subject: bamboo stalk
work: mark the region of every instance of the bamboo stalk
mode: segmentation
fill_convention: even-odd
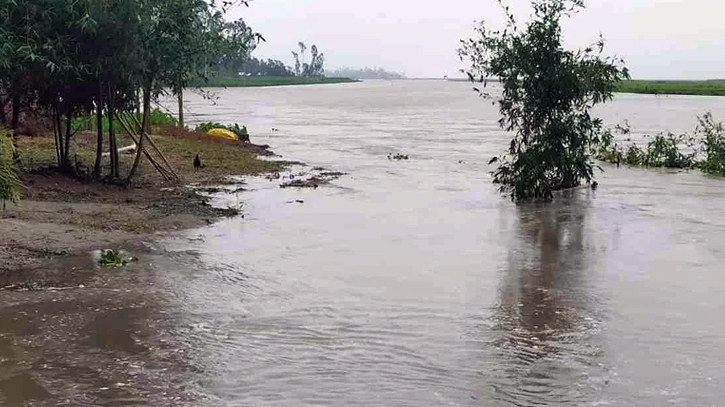
[[[149,161],[155,168],[166,180],[170,180],[174,179],[167,170],[162,167],[149,153],[140,143],[140,139],[138,140],[134,137],[134,133],[130,129],[130,127],[123,118],[119,116],[119,122],[132,140]],[[144,136],[143,132],[140,137]]]
[[[171,165],[157,146],[149,134],[144,132],[149,143],[160,157],[177,180],[180,178],[178,176]],[[138,122],[138,119],[134,117],[134,119],[141,128],[141,123]]]

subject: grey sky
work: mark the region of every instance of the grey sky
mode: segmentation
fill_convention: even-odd
[[[448,0],[444,1],[412,0],[253,0],[249,8],[239,8],[233,16],[241,16],[268,40],[254,52],[259,57],[279,59],[292,66],[291,51],[296,48],[297,41],[303,40],[309,45],[316,44],[326,57],[326,68],[380,66],[388,70],[405,72],[409,77],[437,77],[456,75],[459,68],[465,67],[455,54],[459,39],[469,36],[474,21],[483,19],[495,26],[502,24],[503,15],[495,0]],[[725,24],[721,23],[725,6],[720,0],[588,0],[586,9],[565,23],[565,41],[568,47],[579,47],[596,41],[601,31],[607,41],[607,53],[623,56],[634,78],[698,79],[705,78],[725,78]],[[530,0],[508,0],[522,16],[528,16]]]

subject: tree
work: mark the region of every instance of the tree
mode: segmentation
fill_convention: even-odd
[[[295,65],[294,72],[296,76],[311,77],[319,77],[324,75],[324,54],[318,52],[318,48],[313,44],[310,50],[311,58],[309,63],[305,62],[305,54],[307,47],[304,42],[300,41],[298,45],[300,52],[298,53],[292,50],[292,54],[295,60]]]
[[[98,130],[94,178],[101,178],[101,158],[104,150],[104,116],[108,118],[108,149],[110,153],[109,179],[115,180],[121,177],[117,150],[116,133],[126,127],[123,114],[139,110],[139,94],[143,100],[142,129],[147,130],[151,98],[169,89],[179,97],[180,121],[183,125],[183,90],[189,82],[203,76],[222,61],[246,59],[262,37],[250,29],[242,20],[227,22],[224,14],[231,8],[248,2],[243,0],[37,0],[31,1],[3,0],[0,4],[0,124],[17,128],[21,110],[30,111],[46,116],[53,123],[58,168],[71,172],[71,140],[75,132],[72,118],[95,112]],[[142,150],[139,145],[137,158],[128,179],[132,177]]]
[[[478,26],[476,38],[464,40],[459,53],[462,59],[468,59],[473,66],[467,73],[470,79],[486,85],[486,77],[498,78],[503,89],[502,96],[496,101],[502,117],[499,122],[502,128],[514,134],[506,154],[490,161],[500,163],[494,174],[494,183],[500,184],[500,192],[510,194],[513,200],[550,199],[553,191],[592,182],[594,175],[593,151],[606,133],[601,120],[590,115],[593,105],[611,100],[616,84],[629,76],[622,60],[603,56],[604,42],[602,38],[594,45],[575,52],[562,49],[560,20],[585,7],[582,0],[536,0],[533,4],[533,19],[520,31],[514,17],[499,0],[507,16],[506,28],[502,31],[489,31],[483,23]],[[493,97],[479,88],[473,88],[487,99]]]

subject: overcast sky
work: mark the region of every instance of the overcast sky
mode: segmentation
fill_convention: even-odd
[[[267,42],[260,45],[253,55],[259,57],[279,59],[292,66],[292,51],[301,39],[309,45],[316,44],[326,58],[326,70],[343,66],[356,67],[378,67],[405,73],[410,77],[437,77],[458,75],[458,69],[466,66],[459,61],[456,51],[460,39],[469,36],[475,20],[485,20],[498,28],[503,22],[503,13],[495,0],[448,0],[442,1],[418,0],[254,0],[249,7],[236,9],[232,17],[243,17],[251,27],[265,36]],[[608,52],[624,58],[634,78],[686,79],[725,78],[725,25],[722,21],[725,5],[721,0],[588,0],[586,8],[564,24],[565,45],[571,48],[584,46],[597,40],[600,33],[606,38]],[[529,0],[509,0],[522,20],[529,15]]]

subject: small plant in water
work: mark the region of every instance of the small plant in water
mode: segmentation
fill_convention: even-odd
[[[725,175],[725,129],[722,122],[714,122],[711,112],[706,114],[698,118],[699,124],[696,130],[697,135],[702,139],[704,153],[706,155],[705,160],[698,165],[704,172],[717,175]]]
[[[112,267],[118,267],[126,265],[128,261],[122,254],[120,251],[116,251],[108,249],[101,252],[100,264],[103,266]]]
[[[687,134],[677,135],[670,133],[664,133],[654,136],[644,149],[633,143],[625,146],[614,142],[611,133],[607,137],[603,138],[596,155],[598,160],[618,164],[622,163],[631,166],[675,168],[686,169],[697,167],[703,168],[704,163],[697,161],[697,150],[692,149],[698,142],[700,137]],[[711,130],[717,127],[710,120],[710,126],[701,121],[702,132],[713,134],[718,133]],[[623,131],[619,125],[617,131],[623,134],[629,134],[629,126]],[[688,154],[681,152],[687,148],[694,150]],[[699,141],[701,144],[707,137]],[[715,138],[711,138],[716,145]]]

